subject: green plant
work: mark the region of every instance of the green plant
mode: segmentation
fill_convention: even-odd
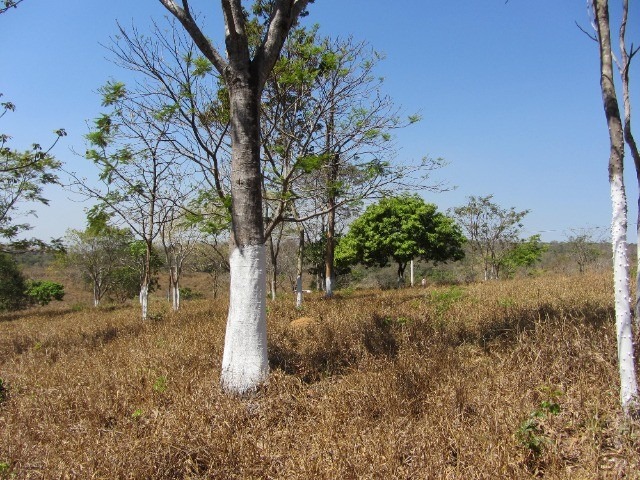
[[[63,300],[65,294],[63,285],[55,282],[43,280],[44,281],[30,281],[27,286],[25,293],[32,303],[35,303],[42,306],[46,305],[54,300],[60,301]]]
[[[143,416],[143,412],[142,409],[138,408],[131,414],[131,418],[135,419],[136,420]]]
[[[544,427],[544,420],[550,415],[557,415],[562,410],[558,401],[563,392],[557,388],[545,386],[540,389],[541,393],[545,394],[546,399],[540,402],[539,406],[521,423],[516,433],[517,440],[537,458],[543,452],[545,444],[548,442],[548,438],[545,434]]]
[[[429,294],[429,300],[432,305],[434,305],[436,311],[436,315],[440,317],[450,309],[452,305],[462,299],[464,295],[464,289],[457,286],[453,286],[448,289],[441,291],[431,291]]]
[[[153,386],[153,390],[159,393],[164,393],[167,389],[167,380],[166,376],[159,376],[155,381]]]
[[[200,292],[192,290],[192,289],[188,287],[184,287],[179,289],[181,299],[186,300],[200,299],[204,297],[204,294]]]
[[[28,303],[25,293],[27,287],[27,283],[16,262],[8,254],[0,253],[0,311],[7,311],[16,310],[24,307]]]
[[[0,479],[4,479],[11,478],[14,476],[11,473],[11,468],[9,463],[1,460],[0,465]]]

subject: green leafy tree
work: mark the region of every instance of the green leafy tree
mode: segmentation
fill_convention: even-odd
[[[501,261],[501,269],[509,277],[513,276],[519,268],[529,268],[540,262],[544,253],[548,249],[540,240],[540,235],[538,234],[530,237],[515,244],[512,249],[507,252]]]
[[[25,293],[27,286],[27,282],[15,261],[7,253],[0,253],[0,311],[10,311],[22,308],[28,303]]]
[[[27,205],[38,204],[48,205],[48,201],[43,195],[43,186],[58,183],[58,178],[56,174],[61,165],[50,153],[61,137],[67,134],[62,128],[55,132],[56,138],[50,147],[45,149],[39,144],[34,144],[30,150],[24,151],[13,150],[9,145],[10,135],[0,134],[0,238],[5,240],[4,250],[21,250],[36,245],[43,246],[42,242],[36,240],[26,241],[17,239],[23,232],[27,231],[32,227],[27,223],[18,223],[15,218],[23,218],[33,214],[33,210],[24,207]],[[15,105],[10,102],[0,102],[0,119],[8,112],[15,110]]]
[[[425,202],[418,195],[403,195],[384,199],[376,204],[370,205],[360,217],[353,222],[348,233],[338,245],[339,257],[354,263],[362,263],[369,266],[386,266],[391,258],[398,266],[398,284],[403,284],[405,268],[412,259],[420,258],[426,261],[441,262],[460,260],[464,257],[463,245],[465,240],[460,229],[452,219],[437,211],[437,206]]]

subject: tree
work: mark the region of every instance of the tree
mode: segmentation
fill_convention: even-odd
[[[613,76],[613,65],[608,0],[592,0],[590,4],[595,18],[596,34],[599,48],[600,68],[600,82],[603,105],[610,139],[609,176],[612,204],[612,218],[611,235],[613,254],[614,286],[618,355],[621,391],[620,397],[623,410],[628,416],[636,413],[640,402],[636,378],[633,341],[629,273],[627,251],[627,202],[623,174],[624,144],[624,133]]]
[[[2,14],[8,11],[9,9],[13,8],[17,8],[18,4],[22,3],[23,0],[2,0],[0,8],[0,14]]]
[[[9,147],[8,143],[11,137],[5,134],[0,134],[0,237],[9,243],[2,246],[5,251],[22,250],[31,246],[45,246],[40,240],[17,240],[18,236],[32,227],[27,223],[16,223],[15,216],[24,217],[34,214],[33,210],[23,209],[25,204],[38,203],[48,205],[48,201],[43,195],[43,186],[58,183],[57,172],[61,165],[50,153],[60,139],[66,135],[65,129],[60,129],[55,132],[56,138],[47,149],[36,143],[27,151],[17,151]],[[1,110],[0,119],[8,112],[15,110],[15,105],[10,102],[1,102],[0,106]]]
[[[154,117],[154,112],[138,109],[136,97],[130,94],[123,83],[110,81],[101,89],[104,107],[110,107],[109,113],[104,113],[94,121],[94,130],[86,135],[90,147],[85,156],[99,167],[101,185],[94,186],[71,172],[78,193],[99,202],[92,210],[92,214],[98,215],[104,212],[118,221],[120,225],[126,225],[145,246],[145,260],[140,281],[140,301],[143,320],[147,318],[148,298],[152,272],[153,243],[159,234],[162,224],[166,222],[172,210],[183,205],[192,188],[186,181],[190,172],[181,168],[184,161],[172,151],[167,149],[164,133],[171,128],[170,119]]]
[[[10,255],[0,252],[0,311],[15,310],[22,308],[27,305],[27,298],[25,294],[27,287],[27,282],[17,265]]]
[[[493,195],[481,197],[470,196],[466,205],[454,208],[453,213],[458,223],[463,229],[470,244],[473,253],[481,258],[483,266],[484,280],[495,279],[499,278],[501,266],[509,252],[518,244],[520,232],[523,226],[521,220],[528,214],[530,210],[516,211],[514,207],[504,209],[492,201]]]
[[[169,295],[173,310],[178,311],[180,307],[180,280],[187,260],[194,252],[197,246],[201,241],[203,236],[201,231],[194,225],[189,223],[187,217],[183,211],[173,208],[169,213],[167,217],[167,221],[162,224],[160,228],[160,237],[165,255],[165,260],[166,266],[169,272]]]
[[[543,254],[548,248],[541,243],[539,234],[532,236],[525,240],[521,240],[514,245],[512,249],[507,252],[501,261],[501,271],[505,272],[510,277],[514,275],[519,268],[529,268],[540,262]]]
[[[88,226],[84,231],[72,230],[67,234],[67,247],[66,262],[74,266],[79,270],[84,282],[91,286],[94,306],[98,306],[104,297],[116,288],[116,281],[120,275],[119,271],[126,266],[129,253],[129,246],[134,239],[128,230],[115,227],[108,224],[108,216],[103,213],[88,218]]]
[[[464,255],[462,247],[465,241],[461,231],[452,219],[437,211],[436,205],[425,203],[418,195],[404,195],[384,199],[376,204],[370,205],[360,217],[353,222],[348,233],[339,244],[339,255],[369,266],[386,266],[390,258],[398,264],[398,286],[404,282],[404,272],[407,265],[412,259],[421,258],[426,261],[443,262],[462,259]]]
[[[584,230],[575,230],[567,238],[567,242],[569,249],[569,253],[578,265],[579,271],[581,274],[585,272],[586,268],[597,261],[601,254],[601,250],[598,246],[598,242],[595,241],[592,231]]]
[[[224,19],[226,55],[221,55],[210,40],[201,30],[193,16],[187,0],[182,0],[180,7],[174,0],[160,0],[167,10],[178,19],[204,55],[221,76],[228,91],[232,145],[231,160],[231,210],[232,224],[230,264],[231,275],[229,311],[222,364],[221,383],[225,390],[238,394],[253,390],[268,377],[268,366],[266,336],[266,306],[265,299],[266,259],[261,187],[260,138],[260,99],[266,81],[276,61],[288,33],[310,0],[276,0],[269,2],[271,13],[265,33],[257,47],[250,48],[247,14],[240,0],[222,0],[222,10]]]

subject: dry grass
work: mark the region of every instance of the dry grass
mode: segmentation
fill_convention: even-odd
[[[346,292],[331,302],[310,296],[301,312],[294,310],[291,296],[269,304],[270,358],[273,370],[269,384],[249,399],[226,398],[217,388],[226,313],[226,303],[207,300],[188,302],[182,312],[142,323],[135,308],[124,307],[111,310],[40,310],[0,318],[0,375],[6,387],[6,399],[0,403],[0,478],[275,478],[298,479],[415,478],[514,479],[523,478],[640,478],[640,424],[622,423],[619,416],[615,340],[609,278],[594,276],[556,277],[427,290]],[[290,325],[299,316],[309,320]]]

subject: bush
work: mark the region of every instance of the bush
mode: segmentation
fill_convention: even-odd
[[[188,287],[183,287],[185,288],[180,288],[180,298],[184,300],[188,300],[199,299],[203,298],[204,296],[201,292],[195,291]]]
[[[8,254],[0,253],[0,311],[15,310],[22,308],[27,305],[28,301],[25,291],[27,287],[26,281],[17,264]]]
[[[27,286],[25,293],[31,303],[34,303],[43,306],[48,304],[54,300],[60,301],[63,300],[65,294],[63,285],[55,282],[44,280],[46,281],[30,281]]]

